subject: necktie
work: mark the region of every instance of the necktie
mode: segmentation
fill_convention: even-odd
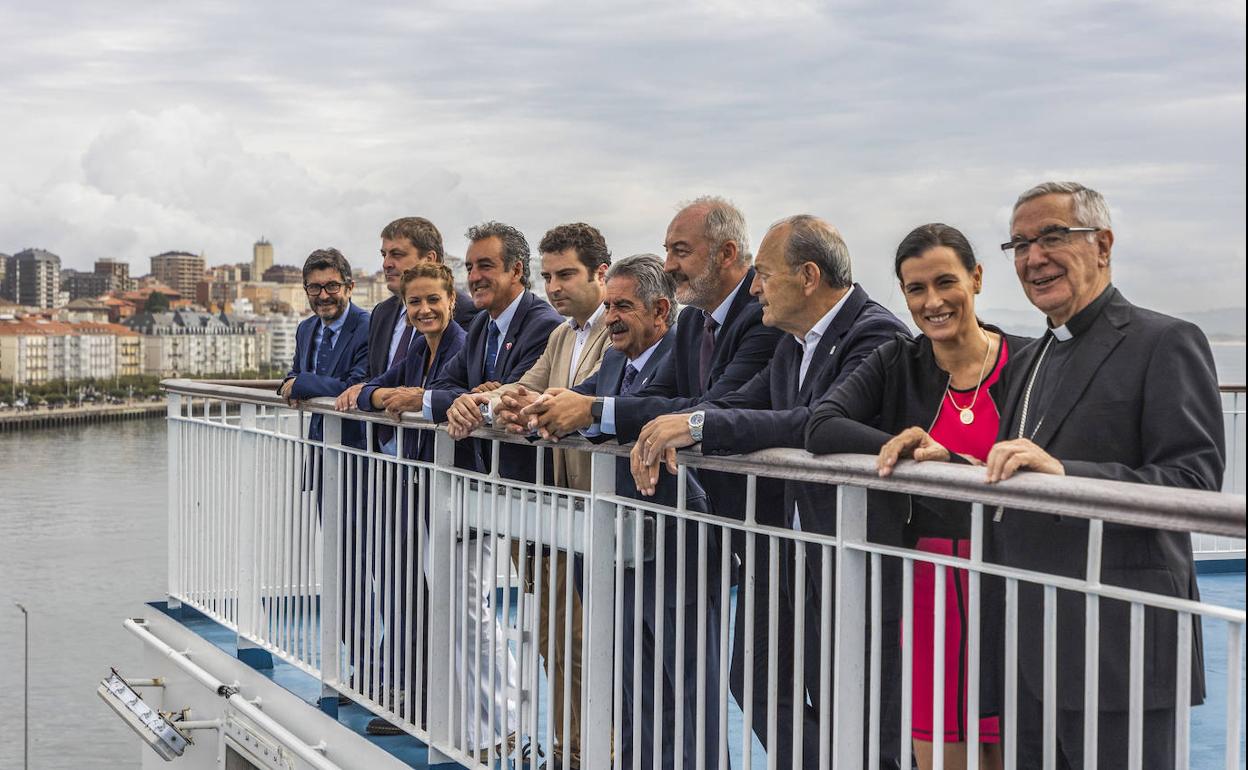
[[[319,375],[324,375],[328,373],[330,359],[332,351],[334,331],[329,327],[324,327],[320,343],[318,347],[315,365],[315,372]]]
[[[715,344],[715,332],[719,324],[712,316],[704,311],[704,329],[699,352],[699,386],[704,393],[708,385],[708,381]]]
[[[405,328],[395,352],[393,360],[390,362],[390,366],[405,360],[406,355],[413,335],[413,327],[408,324]]]
[[[494,381],[496,364],[498,353],[500,330],[499,326],[492,319],[489,324],[485,357],[485,381]]]
[[[625,368],[620,390],[620,395],[627,395],[631,393],[633,389],[633,385],[638,374],[637,369],[631,364],[627,364]]]

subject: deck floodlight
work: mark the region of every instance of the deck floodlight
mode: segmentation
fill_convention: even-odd
[[[99,695],[143,741],[153,748],[164,760],[171,761],[182,755],[189,742],[187,737],[155,708],[145,703],[141,697],[113,668],[109,677],[102,681],[97,691]]]

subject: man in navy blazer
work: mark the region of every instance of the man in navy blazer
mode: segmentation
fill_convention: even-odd
[[[667,629],[661,656],[656,644],[657,617],[655,560],[649,559],[643,567],[643,593],[638,601],[632,569],[623,579],[623,681],[622,733],[616,739],[622,767],[632,767],[634,751],[640,751],[642,768],[673,767],[675,750],[665,750],[661,762],[652,757],[656,719],[667,736],[674,736],[677,719],[684,719],[684,741],[681,747],[685,767],[696,767],[696,698],[698,671],[696,632],[700,615],[705,618],[707,632],[702,683],[707,694],[719,692],[719,603],[700,598],[696,589],[699,565],[707,564],[707,582],[717,594],[720,581],[718,549],[713,535],[708,535],[708,548],[700,555],[696,529],[688,524],[684,553],[679,551],[675,519],[669,516],[664,541],[663,628]],[[621,396],[644,389],[662,368],[674,347],[676,334],[670,325],[675,319],[674,283],[657,256],[645,254],[616,261],[607,273],[606,322],[612,342],[598,371],[572,390],[592,398]],[[719,709],[708,709],[702,750],[709,768],[715,768],[721,726],[713,716]],[[639,498],[626,458],[616,459],[616,495]],[[666,506],[677,506],[677,478],[664,473],[657,483],[657,500]],[[707,498],[691,475],[686,488],[686,510],[706,512]],[[639,603],[643,640],[640,649],[641,693],[633,692],[633,673],[638,657],[633,642]],[[657,707],[653,685],[655,668],[661,663],[665,673],[662,710]],[[686,591],[683,604],[678,601],[676,564],[683,558]],[[683,658],[683,701],[676,700],[676,656]],[[678,651],[675,645],[677,619],[682,617],[686,636],[685,649]],[[640,708],[641,724],[633,724],[634,708]],[[598,441],[608,438],[600,434],[589,438]]]
[[[760,244],[751,291],[762,307],[764,325],[785,331],[772,360],[748,382],[734,391],[699,403],[688,412],[655,417],[641,430],[632,453],[632,470],[638,487],[647,495],[654,493],[662,460],[674,463],[674,451],[701,441],[703,454],[741,454],[772,447],[803,448],[806,422],[813,407],[847,377],[876,348],[909,329],[893,313],[869,298],[864,288],[852,282],[850,254],[837,229],[810,214],[785,218],[772,226]],[[808,547],[805,589],[795,595],[790,578],[782,590],[789,602],[788,613],[804,612],[806,633],[803,678],[807,696],[802,707],[802,767],[818,766],[820,742],[831,738],[819,732],[820,674],[818,664],[821,648],[828,640],[820,638],[821,586],[821,547]],[[835,535],[835,496],[826,485],[785,481],[782,514],[786,526]],[[898,705],[896,687],[885,687],[881,749],[886,756],[897,752],[896,721],[887,715]],[[795,710],[780,715],[776,747],[779,766],[792,767],[792,719],[797,718]],[[785,645],[778,646],[786,675],[793,665]],[[900,529],[901,522],[886,522]]]
[[[460,394],[518,380],[541,357],[551,332],[565,320],[554,308],[528,290],[530,251],[525,235],[511,226],[496,222],[487,222],[469,229],[466,235],[470,242],[465,259],[472,300],[482,311],[470,325],[465,346],[424,393],[422,414],[427,419],[443,423],[451,404]],[[507,478],[533,482],[536,470],[536,448],[504,443],[500,448],[500,474]],[[490,452],[479,447],[476,470],[489,471]]]
[[[336,397],[350,386],[363,381],[367,374],[369,313],[349,302],[353,285],[350,265],[344,256],[333,247],[312,252],[303,265],[303,280],[314,315],[299,324],[296,335],[296,351],[292,367],[277,392],[291,402],[316,397]],[[346,445],[362,446],[361,424],[344,420],[342,439]],[[321,415],[312,415],[308,438],[319,441],[323,435],[323,421]]]

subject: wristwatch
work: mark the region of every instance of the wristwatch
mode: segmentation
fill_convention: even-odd
[[[601,397],[597,397],[593,399],[590,409],[591,417],[594,423],[600,423],[602,418],[605,403],[605,399]]]
[[[491,417],[492,415],[490,407],[488,403],[481,403],[479,406],[479,410],[483,421],[485,425],[492,425],[492,421]]]
[[[705,418],[705,411],[696,411],[689,414],[688,419],[688,426],[692,440],[696,443],[703,441],[703,429]]]

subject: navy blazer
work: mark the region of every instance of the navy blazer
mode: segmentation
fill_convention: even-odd
[[[646,423],[660,415],[684,410],[706,400],[717,399],[741,387],[767,365],[783,335],[782,331],[762,325],[762,307],[749,292],[755,273],[751,267],[734,296],[724,323],[718,332],[709,375],[709,388],[698,381],[698,359],[704,330],[702,309],[690,306],[681,311],[672,353],[647,386],[634,397],[618,398],[615,405],[615,424],[618,441],[623,444],[635,440]],[[747,498],[745,476],[704,470],[699,477],[717,514],[738,519],[744,519]],[[778,499],[782,496],[782,482],[759,478],[757,500]]]
[[[394,295],[374,306],[369,332],[368,378],[374,378],[384,373],[389,368],[389,351],[393,332],[398,321],[398,316],[404,309],[403,299]],[[480,311],[475,306],[467,293],[457,288],[454,321],[465,330]],[[408,344],[416,344],[414,339]]]
[[[798,386],[803,350],[792,334],[785,334],[776,348],[774,358],[746,384],[736,390],[697,406],[705,411],[702,448],[704,454],[742,454],[770,447],[804,448],[806,425],[814,406],[846,379],[874,350],[901,334],[909,336],[908,328],[896,315],[870,298],[864,288],[857,284],[818,342],[804,381]],[[760,511],[760,519],[789,526],[795,501],[800,507],[802,530],[835,534],[836,498],[825,485],[785,481],[783,510],[777,513]]]
[[[314,314],[297,325],[296,350],[292,367],[286,377],[295,379],[290,394],[292,401],[319,397],[336,397],[350,386],[366,379],[368,362],[368,336],[371,314],[350,302],[346,311],[347,316],[334,342],[327,375],[317,375],[311,353],[314,336],[320,332],[320,317]],[[343,421],[342,442],[350,446],[362,446],[363,427],[355,421]],[[313,415],[309,427],[309,439],[321,440],[323,436],[323,420],[321,415]]]
[[[628,359],[626,355],[612,347],[608,347],[597,373],[571,389],[581,394],[598,397],[612,397],[619,393]],[[636,489],[628,457],[619,457],[616,462],[616,495],[649,500],[674,508],[677,502],[677,480],[667,472],[665,464],[660,470],[660,477],[653,498],[642,498]],[[673,328],[668,330],[637,376],[638,380],[634,386],[634,391],[642,389],[651,381],[660,367],[670,355],[674,345],[676,333]],[[698,482],[696,472],[690,468],[687,473],[686,506],[691,511],[707,511],[706,495]],[[589,439],[596,444],[611,438],[600,434]]]
[[[503,384],[518,381],[542,354],[552,331],[565,319],[547,303],[529,291],[525,290],[505,335],[500,341],[495,368],[495,379]],[[468,330],[465,345],[450,361],[429,387],[433,419],[437,422],[446,422],[446,413],[454,399],[484,382],[484,362],[490,314],[482,312],[476,317]],[[535,480],[536,464],[536,448],[504,443],[500,448],[500,474],[507,478],[529,481]],[[490,459],[489,444],[484,442],[478,449],[479,454],[475,467],[482,472],[488,471]]]
[[[423,334],[415,333],[405,358],[380,375],[369,380],[357,398],[357,407],[363,411],[378,411],[372,404],[372,395],[378,388],[423,387],[437,379],[448,363],[466,345],[467,333],[457,323],[452,323],[445,329],[431,364],[429,360],[428,343]],[[432,435],[425,430],[404,430],[404,457],[429,462],[434,460],[434,443]],[[470,463],[475,455],[469,446],[462,443],[456,446],[456,462]]]

